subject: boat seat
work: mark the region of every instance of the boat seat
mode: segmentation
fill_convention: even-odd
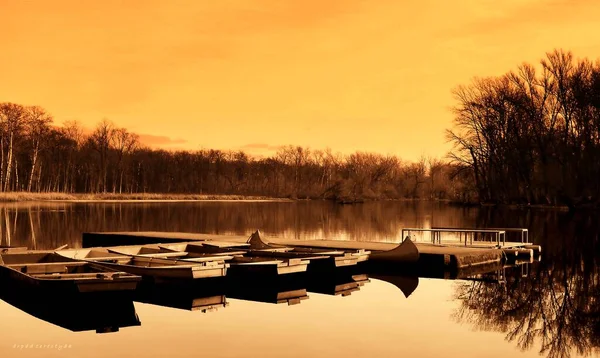
[[[215,256],[211,256],[197,257],[184,258],[180,260],[182,261],[197,262],[222,262],[228,260],[230,260],[234,258],[233,256],[219,255]]]
[[[226,248],[247,247],[251,245],[247,243],[235,242],[215,241],[209,241],[207,242],[202,242],[201,245],[211,247]]]
[[[288,252],[293,250],[293,248],[289,247],[271,247],[269,248],[264,248],[250,249],[250,251],[257,252]]]
[[[63,262],[41,263],[17,264],[6,265],[9,267],[24,273],[29,273],[33,274],[38,273],[56,273],[67,272],[69,267],[78,267],[83,266],[89,264],[86,262],[79,262],[76,261],[72,262]]]
[[[85,258],[85,260],[88,260],[93,262],[97,261],[101,262],[102,261],[112,261],[123,262],[130,261],[132,257],[128,256],[106,256],[102,257],[95,257]]]
[[[134,256],[145,257],[168,258],[170,258],[174,257],[174,258],[187,256],[189,252],[163,252],[163,253],[143,254],[137,254]]]
[[[32,274],[31,276],[36,278],[51,279],[60,279],[67,278],[71,279],[76,278],[104,278],[102,279],[111,278],[116,278],[123,273],[111,272],[104,273],[98,272],[92,272],[90,273],[71,273],[73,274],[66,273]]]

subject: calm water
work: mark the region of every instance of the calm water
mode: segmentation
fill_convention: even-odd
[[[3,244],[48,249],[67,244],[72,247],[81,247],[81,232],[109,230],[149,230],[247,234],[259,228],[266,235],[294,238],[337,238],[368,241],[398,241],[402,227],[454,226],[529,227],[532,241],[543,246],[544,257],[540,263],[531,266],[525,278],[520,269],[506,271],[506,285],[489,282],[459,281],[411,278],[409,284],[419,284],[408,298],[394,284],[374,278],[346,297],[323,294],[328,292],[308,283],[267,292],[258,289],[235,293],[217,291],[202,295],[190,293],[177,302],[163,305],[124,301],[122,317],[139,317],[140,325],[121,328],[118,332],[99,334],[94,330],[74,332],[34,317],[0,300],[0,357],[118,357],[132,354],[149,357],[189,357],[203,355],[214,357],[388,357],[395,356],[418,357],[507,357],[557,357],[600,356],[599,213],[579,213],[466,209],[437,204],[384,202],[350,206],[339,206],[318,202],[294,203],[59,204],[9,204],[0,206],[0,225]],[[200,295],[221,308],[205,312],[188,310],[194,305],[201,305]],[[100,310],[102,305],[79,302],[74,309],[83,317],[91,310]],[[291,298],[308,295],[298,304],[275,304],[278,296]]]

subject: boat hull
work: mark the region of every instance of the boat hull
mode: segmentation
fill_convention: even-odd
[[[269,262],[237,262],[233,261],[228,272],[228,276],[232,277],[245,276],[251,276],[271,278],[286,275],[306,272],[310,261],[298,259],[292,259],[284,261],[277,260]]]
[[[113,275],[109,272],[104,272],[99,266],[97,275],[73,275],[49,274],[47,278],[33,276],[10,267],[4,266],[0,266],[0,279],[4,282],[8,282],[22,289],[37,290],[44,290],[50,292],[54,292],[59,295],[66,293],[81,293],[119,291],[134,291],[142,277],[131,275],[121,276],[117,275]]]
[[[409,264],[418,262],[419,258],[419,251],[415,244],[409,239],[405,239],[401,244],[390,250],[386,251],[380,251],[372,252],[369,258],[370,262],[380,263],[395,264]]]
[[[227,265],[202,266],[194,265],[185,266],[155,267],[147,267],[107,262],[95,262],[102,266],[116,270],[122,271],[141,276],[148,279],[161,280],[170,279],[189,280],[205,278],[222,277],[226,275],[227,271]]]

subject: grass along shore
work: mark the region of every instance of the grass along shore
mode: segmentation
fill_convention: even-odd
[[[121,194],[115,193],[70,193],[48,192],[43,193],[27,192],[4,192],[0,194],[0,202],[48,201],[87,202],[121,201],[125,202],[134,201],[152,201],[156,202],[165,201],[291,201],[288,199],[276,198],[261,196],[227,195],[184,194],[140,193],[125,193]]]
[[[309,200],[324,200],[321,198],[312,198],[300,199],[280,198],[264,196],[228,195],[206,194],[138,193],[74,193],[44,192],[40,193],[32,192],[1,192],[0,197],[0,203],[21,202],[141,202],[191,202],[195,201],[248,202],[291,202]],[[522,210],[531,209],[568,211],[574,209],[600,209],[600,204],[575,206],[571,208],[565,205],[547,205],[533,204],[529,205],[519,204],[507,204],[467,202],[461,202],[439,199],[435,200],[408,198],[398,199],[374,199],[350,201],[338,200],[333,200],[340,204],[357,204],[369,201],[404,201],[408,202],[431,201],[464,207],[493,207]]]

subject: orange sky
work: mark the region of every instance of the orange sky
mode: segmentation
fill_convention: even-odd
[[[536,62],[555,47],[573,51],[576,57],[600,58],[600,2],[589,0],[554,1],[480,0],[443,1],[291,0],[164,1],[0,0],[0,100],[44,106],[59,122],[76,119],[90,127],[104,117],[143,136],[146,142],[174,148],[246,149],[250,152],[266,154],[281,145],[293,144],[349,152],[357,150],[374,151],[414,160],[422,154],[440,156],[449,149],[442,132],[451,124],[452,88],[477,76],[498,75],[516,67],[521,61]]]

